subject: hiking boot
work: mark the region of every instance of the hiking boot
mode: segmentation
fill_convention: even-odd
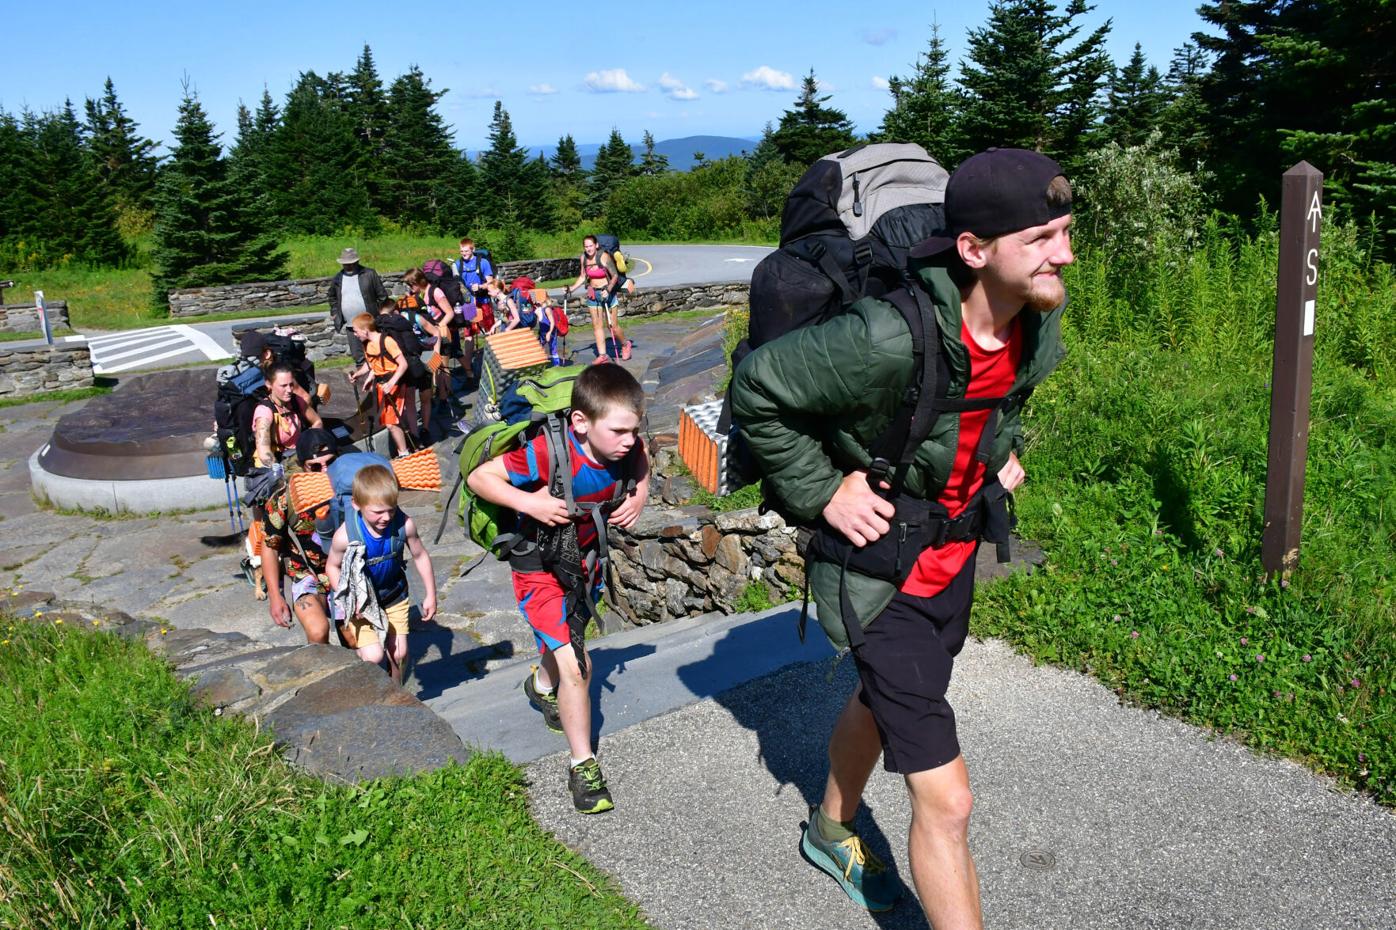
[[[612,810],[614,805],[598,761],[593,757],[569,769],[569,786],[576,810],[583,814],[594,814]]]
[[[555,691],[551,693],[542,693],[538,691],[535,683],[534,672],[530,671],[523,684],[523,690],[531,705],[541,712],[545,723],[548,729],[556,733],[563,733],[558,704],[558,699]]]
[[[801,850],[809,862],[829,875],[835,880],[851,900],[870,911],[877,912],[891,910],[901,893],[887,867],[867,846],[857,834],[838,842],[825,840],[816,826],[816,808],[812,807],[801,842]]]

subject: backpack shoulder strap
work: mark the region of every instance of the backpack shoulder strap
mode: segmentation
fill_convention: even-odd
[[[886,299],[900,312],[907,324],[913,340],[913,374],[895,418],[885,433],[874,444],[870,478],[888,479],[894,496],[900,491],[917,450],[929,435],[936,419],[936,357],[939,351],[939,331],[935,314],[925,293],[916,285],[888,293]]]

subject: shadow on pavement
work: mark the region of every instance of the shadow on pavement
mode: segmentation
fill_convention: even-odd
[[[832,665],[833,659],[802,663],[715,693],[713,685],[729,679],[733,670],[751,662],[753,656],[771,647],[772,632],[795,639],[796,609],[733,628],[715,644],[710,657],[678,668],[678,676],[692,692],[711,699],[727,710],[738,723],[758,737],[758,760],[777,781],[777,795],[790,786],[800,791],[806,809],[821,801],[827,772],[827,746],[835,721],[857,684],[857,673],[851,657]],[[904,897],[891,912],[868,915],[887,930],[930,930],[910,885],[905,849],[892,850],[872,811],[865,802],[856,820],[858,832],[877,855],[903,879]],[[791,822],[788,833],[777,841],[797,856],[805,818]],[[809,865],[810,889],[831,880]],[[806,638],[824,639],[817,623],[811,621]]]
[[[467,680],[484,677],[488,661],[511,658],[514,654],[514,644],[508,640],[483,645],[468,635],[435,623],[421,623],[414,605],[408,643],[409,690],[414,687],[416,696],[423,701],[439,696],[446,690]]]
[[[600,646],[588,648],[587,653],[591,667],[590,674],[599,686],[590,688],[592,703],[592,728],[591,739],[593,751],[597,750],[605,718],[601,700],[601,690],[616,692],[613,676],[626,673],[626,663],[656,653],[656,647],[651,644],[636,644],[620,648]]]

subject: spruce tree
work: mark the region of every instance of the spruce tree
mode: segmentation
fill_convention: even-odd
[[[586,213],[589,218],[598,218],[604,216],[608,199],[612,191],[635,174],[634,154],[617,129],[613,128],[607,141],[598,153],[589,180]]]
[[[565,134],[559,140],[550,164],[550,170],[556,180],[569,184],[578,185],[584,182],[586,173],[582,168],[582,163],[573,137],[569,134]]]
[[[746,174],[744,182],[748,211],[754,218],[767,219],[780,216],[786,199],[805,167],[786,162],[781,156],[773,140],[774,132],[771,123],[767,121],[760,140],[751,153],[746,156]]]
[[[24,191],[20,196],[23,214],[19,217],[18,232],[28,242],[42,263],[75,262],[103,265],[119,264],[129,258],[129,250],[117,230],[115,201],[111,190],[100,182],[97,167],[82,145],[81,129],[70,101],[60,111],[39,116],[25,114],[22,132],[28,143],[27,164],[22,167],[20,181]]]
[[[277,250],[276,241],[257,225],[245,191],[230,179],[215,130],[195,95],[186,87],[175,129],[175,146],[157,184],[154,264],[155,306],[165,308],[169,291],[176,288],[284,278],[288,254]]]
[[[1104,134],[1107,139],[1123,146],[1139,145],[1161,122],[1168,101],[1162,77],[1156,67],[1147,64],[1140,44],[1136,43],[1129,62],[1112,74],[1103,117]]]
[[[95,162],[101,182],[110,189],[119,205],[126,209],[146,210],[152,206],[158,159],[154,154],[156,143],[139,135],[137,123],[129,117],[116,95],[112,81],[109,76],[105,81],[103,97],[98,100],[88,98],[85,105],[87,146]]]
[[[486,225],[496,227],[525,222],[528,193],[525,188],[533,179],[529,171],[527,153],[517,142],[509,115],[501,101],[495,101],[488,137],[490,147],[479,158],[480,182],[480,195],[479,216]]]
[[[355,131],[362,147],[364,179],[372,205],[377,212],[387,214],[388,206],[385,193],[385,178],[382,173],[385,138],[389,128],[389,109],[382,83],[378,75],[369,45],[365,44],[354,69],[347,77],[347,109],[355,125]]]
[[[669,164],[667,156],[655,152],[655,141],[651,132],[646,130],[643,135],[642,143],[644,147],[637,173],[641,176],[651,176],[661,174],[669,170]]]
[[[824,105],[831,99],[830,95],[820,95],[814,72],[812,68],[803,80],[801,93],[793,109],[784,112],[772,140],[783,159],[801,167],[807,167],[820,157],[852,146],[857,140],[852,123],[844,112]]]
[[[23,217],[30,206],[26,201],[30,189],[22,174],[28,161],[27,146],[17,119],[7,112],[0,110],[0,249],[5,253],[4,264],[11,265],[18,261],[12,251],[17,244],[10,239],[17,234],[23,224]]]
[[[1209,67],[1209,56],[1193,43],[1187,42],[1174,51],[1163,86],[1167,101],[1161,117],[1161,125],[1168,143],[1178,150],[1181,162],[1188,171],[1197,172],[1201,170],[1210,149],[1210,139],[1206,122],[1206,109],[1201,97],[1199,86]]]
[[[549,171],[552,178],[556,218],[557,224],[565,228],[573,228],[581,224],[586,200],[585,182],[586,175],[581,166],[581,160],[572,136],[568,134],[560,138],[553,156],[549,163]]]
[[[279,123],[272,135],[261,166],[274,216],[281,229],[302,234],[331,234],[347,226],[371,226],[373,219],[362,175],[363,156],[352,119],[340,97],[337,82],[321,78],[312,71],[303,73],[287,97]]]
[[[1059,59],[1060,92],[1052,121],[1052,150],[1069,175],[1079,175],[1088,153],[1097,145],[1103,94],[1113,66],[1104,45],[1113,22],[1108,20],[1062,52]],[[1080,30],[1078,19],[1094,9],[1083,0],[1068,0],[1064,13],[1060,39],[1063,46],[1074,41]]]
[[[879,141],[917,143],[946,167],[956,166],[964,154],[956,121],[962,104],[949,79],[950,65],[948,51],[941,37],[938,24],[933,24],[927,50],[919,55],[909,77],[892,76],[887,79],[894,104],[885,114],[878,135]]]
[[[417,223],[441,230],[453,228],[461,219],[451,214],[446,205],[456,199],[453,185],[460,183],[459,155],[452,143],[452,134],[435,108],[447,90],[434,91],[420,69],[414,65],[392,82],[388,94],[389,123],[385,136],[382,168],[384,200],[389,215],[403,223]]]

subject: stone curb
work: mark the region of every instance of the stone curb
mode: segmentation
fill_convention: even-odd
[[[413,695],[394,684],[382,670],[360,660],[354,652],[335,646],[269,647],[242,634],[172,627],[89,604],[61,601],[45,591],[0,592],[0,611],[31,622],[62,622],[87,631],[101,630],[144,643],[151,652],[167,661],[178,678],[192,682],[191,691],[198,702],[218,714],[239,713],[270,729],[287,762],[322,778],[353,782],[433,770],[453,761],[464,764],[471,754],[450,726]]]

